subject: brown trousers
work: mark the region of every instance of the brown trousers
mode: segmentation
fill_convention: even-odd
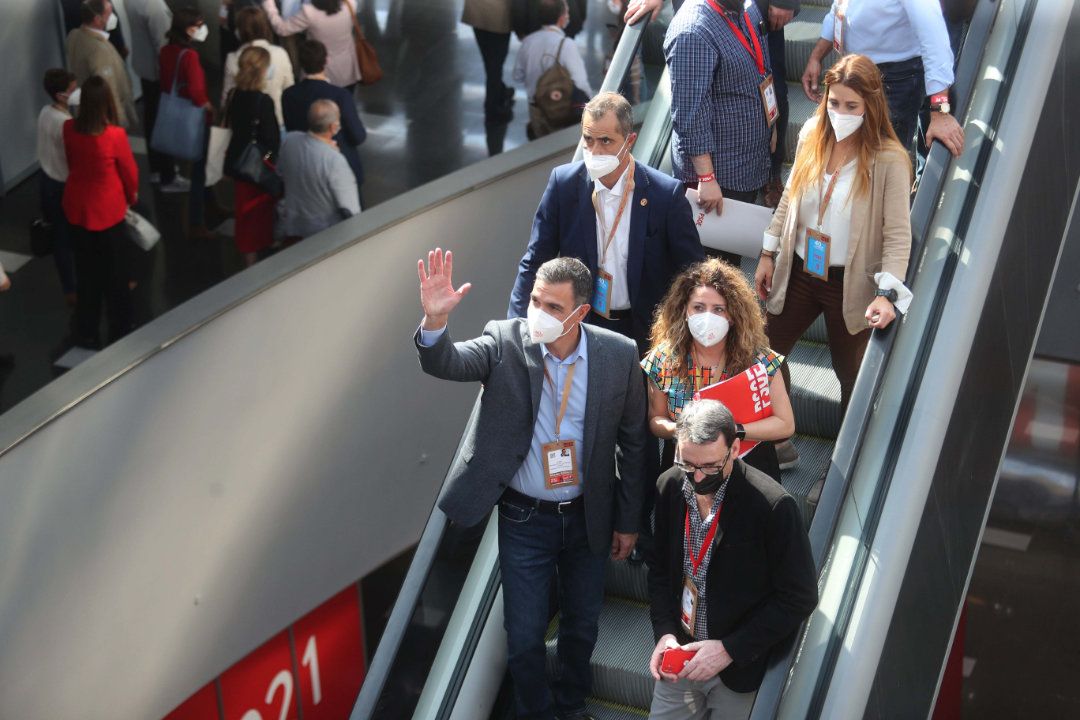
[[[783,311],[779,315],[767,314],[767,331],[770,347],[776,352],[786,356],[820,313],[824,314],[833,368],[839,380],[841,388],[841,411],[845,413],[871,332],[869,328],[854,335],[850,334],[845,323],[842,310],[844,273],[844,268],[832,268],[827,282],[804,272],[802,260],[796,256],[790,277]],[[791,385],[790,372],[786,361],[782,367],[784,379],[790,391]]]

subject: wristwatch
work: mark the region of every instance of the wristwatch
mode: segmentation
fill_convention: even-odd
[[[745,439],[746,433],[745,428],[743,424],[736,423],[736,439],[741,441]]]
[[[767,257],[771,259],[775,259],[778,252],[765,250],[764,249],[760,251],[760,256]]]
[[[885,297],[890,302],[894,304],[898,301],[898,292],[894,289],[886,289],[878,288],[875,293],[875,296]]]
[[[948,93],[944,92],[931,96],[930,101],[930,107],[931,111],[945,114],[949,114],[951,110]]]

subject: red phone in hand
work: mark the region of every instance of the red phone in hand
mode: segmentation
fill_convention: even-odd
[[[660,668],[663,673],[671,675],[678,675],[683,669],[686,664],[695,656],[696,652],[676,647],[664,651]]]

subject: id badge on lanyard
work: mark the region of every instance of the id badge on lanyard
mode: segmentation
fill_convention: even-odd
[[[560,440],[560,427],[566,412],[574,373],[577,363],[570,365],[564,385],[560,404],[557,411],[555,422],[555,438],[553,442],[544,443],[541,447],[546,489],[550,490],[575,486],[580,483],[576,453],[575,441],[571,440],[564,441]],[[544,365],[545,380],[550,382],[554,391],[554,382]]]
[[[688,576],[684,575],[684,585],[682,593],[681,602],[680,623],[684,631],[691,637],[695,637],[694,627],[695,629],[698,599],[698,591],[692,579]]]
[[[846,16],[847,0],[837,0],[834,18],[834,31],[833,46],[835,51],[840,55],[844,55],[844,33],[846,21]]]
[[[754,29],[748,11],[744,11],[743,16],[749,36],[749,40],[742,31],[717,4],[715,0],[708,0],[709,4],[718,12],[728,24],[736,38],[752,57],[760,77],[759,90],[764,114],[768,127],[772,128],[778,117],[779,113],[772,73],[767,70],[764,60],[764,52],[757,33]]]
[[[825,215],[843,167],[843,161],[836,168],[829,181],[827,191],[824,187],[824,177],[819,185],[819,203],[816,229],[808,228],[806,234],[804,271],[809,274],[819,279],[827,281],[831,260],[830,256],[831,236],[821,230]]]
[[[614,282],[614,275],[605,269],[608,252],[612,244],[628,202],[635,190],[634,177],[635,163],[631,159],[626,172],[623,193],[610,232],[607,228],[604,211],[598,196],[598,191],[594,190],[592,194],[592,202],[600,228],[600,240],[603,244],[601,249],[592,300],[592,311],[605,318],[610,320],[611,300]]]

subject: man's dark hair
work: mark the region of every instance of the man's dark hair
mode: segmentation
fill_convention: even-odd
[[[569,11],[566,0],[538,0],[537,5],[537,18],[541,25],[552,25],[556,24],[562,15]]]
[[[80,6],[80,19],[83,24],[89,24],[97,17],[104,14],[107,0],[85,0]]]
[[[76,80],[75,76],[64,68],[51,68],[45,72],[43,80],[43,86],[45,91],[51,100],[55,102],[58,94],[66,91],[72,82]]]
[[[190,37],[187,33],[188,28],[198,25],[203,19],[201,14],[196,8],[189,6],[176,9],[173,13],[172,22],[170,28],[166,33],[166,37],[170,43],[181,45],[187,45],[192,43]]]
[[[571,283],[575,302],[579,306],[587,302],[592,292],[592,278],[588,267],[581,261],[575,258],[563,256],[550,260],[541,265],[536,274],[536,280],[551,284]]]
[[[689,403],[684,407],[676,423],[675,439],[679,442],[697,445],[715,442],[722,434],[729,448],[736,438],[736,425],[730,410],[722,403],[716,400],[697,400]]]
[[[78,114],[74,121],[74,127],[77,132],[89,135],[100,135],[109,124],[118,125],[118,116],[115,99],[107,83],[99,75],[90,77],[83,85],[81,89],[81,96]]]
[[[316,40],[307,40],[301,44],[298,53],[300,66],[305,74],[310,75],[322,73],[325,69],[328,55],[326,47],[323,43]]]

